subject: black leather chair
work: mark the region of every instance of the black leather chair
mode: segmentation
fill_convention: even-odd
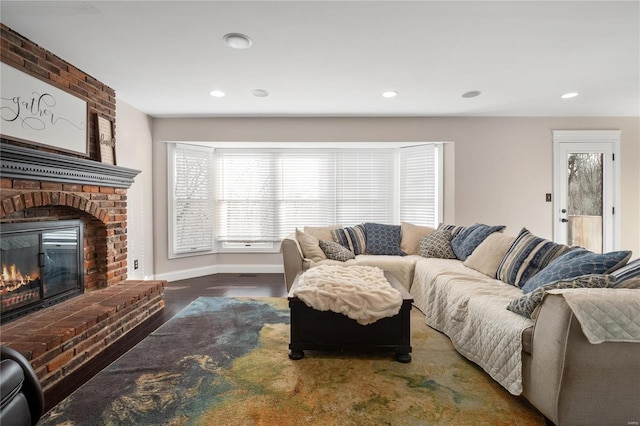
[[[29,361],[18,351],[3,345],[0,349],[0,391],[1,395],[0,416],[0,426],[22,426],[35,425],[43,414],[44,406],[44,394],[40,383]]]

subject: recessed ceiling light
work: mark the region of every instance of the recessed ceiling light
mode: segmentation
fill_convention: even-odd
[[[398,94],[398,92],[396,91],[387,91],[382,93],[382,96],[386,98],[392,98],[397,96]]]
[[[469,91],[462,94],[462,97],[465,98],[471,98],[479,96],[481,93],[481,91],[473,90],[475,91]]]
[[[210,95],[214,97],[224,97],[226,93],[220,90],[214,90],[210,92]]]
[[[561,96],[562,99],[567,99],[572,98],[578,96],[578,93],[574,92],[570,92],[572,93],[566,93],[562,95]]]
[[[244,49],[249,48],[252,44],[251,39],[247,36],[243,34],[237,33],[228,33],[223,38],[224,42],[230,47],[236,49]]]
[[[252,91],[252,94],[256,97],[265,97],[269,96],[269,94],[267,90],[261,89],[256,89]]]

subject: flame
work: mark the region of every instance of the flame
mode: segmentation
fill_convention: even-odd
[[[0,292],[4,294],[5,293],[14,291],[21,287],[27,285],[40,277],[36,273],[32,278],[31,274],[27,273],[23,275],[15,264],[8,265],[2,264],[2,273],[0,276]]]

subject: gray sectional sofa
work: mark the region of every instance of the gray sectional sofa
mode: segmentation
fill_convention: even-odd
[[[558,425],[583,425],[634,424],[640,420],[640,310],[640,259],[629,262],[631,252],[617,252],[598,256],[582,249],[562,246],[536,236],[524,229],[516,236],[503,234],[504,227],[491,227],[480,224],[464,227],[441,224],[438,230],[405,223],[399,225],[362,224],[356,227],[307,227],[284,239],[281,245],[287,291],[299,272],[324,264],[376,266],[391,272],[414,297],[414,305],[425,314],[427,325],[446,334],[460,353],[483,368],[490,376],[514,395],[523,395],[548,419]],[[537,282],[542,284],[526,293],[522,289]]]

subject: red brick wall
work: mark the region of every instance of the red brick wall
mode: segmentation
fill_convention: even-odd
[[[115,130],[116,118],[116,95],[114,90],[48,51],[15,32],[5,25],[0,23],[0,35],[1,41],[0,60],[18,69],[40,78],[49,83],[71,93],[88,102],[89,120],[89,159],[99,160],[99,153],[95,115],[99,114],[112,122]],[[47,148],[40,148],[52,152],[56,152],[71,156],[75,155]],[[28,144],[10,141],[6,142],[23,146],[33,146]]]
[[[0,186],[0,222],[7,222],[80,218],[85,224],[85,291],[111,286],[127,279],[126,189],[11,179],[2,178]],[[113,122],[115,130],[116,109],[115,91],[94,78],[0,23],[1,52],[0,57],[1,61],[44,80],[87,101],[89,113],[89,159],[99,161],[99,150],[96,136],[96,124],[95,115],[99,114]],[[2,139],[6,143],[45,150],[72,157],[78,156],[52,148],[38,147],[25,143]]]
[[[127,279],[127,231],[126,189],[117,188],[32,181],[2,178],[0,186],[0,223],[61,219],[82,219],[84,224],[85,292],[117,284]]]

